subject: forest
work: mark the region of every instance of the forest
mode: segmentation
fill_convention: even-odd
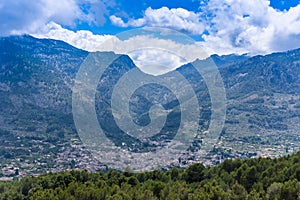
[[[165,171],[159,170],[140,172],[134,172],[128,168],[123,171],[112,170],[95,172],[88,172],[87,170],[77,171],[75,170],[57,173],[50,173],[34,177],[26,177],[18,181],[6,182],[0,182],[0,199],[3,200],[109,200],[154,200],[158,199],[167,200],[220,200],[246,200],[272,199],[285,200],[300,200],[300,152],[293,155],[289,155],[278,158],[261,158],[226,160],[218,166],[210,167],[206,167],[199,163],[192,164],[186,169],[181,169],[175,168]]]

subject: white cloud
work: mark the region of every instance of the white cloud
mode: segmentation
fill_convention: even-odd
[[[182,8],[175,8],[171,9],[164,7],[157,9],[152,9],[150,6],[145,12],[143,18],[135,19],[129,19],[127,23],[121,18],[114,15],[110,16],[111,22],[116,25],[122,27],[138,27],[145,26],[160,27],[171,28],[179,31],[186,32],[192,34],[202,34],[204,30],[204,25],[201,23],[199,14],[191,11],[186,10]]]
[[[35,37],[40,38],[47,38],[65,41],[66,42],[78,48],[92,52],[93,51],[97,51],[99,46],[105,41],[114,37],[115,36],[109,35],[97,35],[92,33],[92,32],[84,30],[80,30],[75,32],[64,28],[60,25],[53,22],[50,22],[38,32],[31,34]]]
[[[75,26],[79,22],[85,22],[92,24],[100,25],[104,23],[105,19],[104,15],[108,15],[105,0],[62,0],[58,1],[50,0],[37,0],[33,1],[15,0],[10,1],[6,0],[0,0],[0,35],[20,34],[37,32],[51,21],[61,25],[70,26]],[[83,3],[87,7],[84,12],[82,7]]]
[[[116,37],[106,41],[101,45],[97,47],[97,50],[102,51],[112,51],[119,54],[125,54],[129,55],[138,67],[143,71],[150,74],[156,75],[163,74],[167,72],[171,71],[185,64],[193,61],[198,58],[203,59],[208,57],[208,55],[198,44],[184,41],[185,37],[182,41],[176,41],[172,39],[156,37],[153,37],[153,35],[141,35],[137,34],[136,36],[132,36],[125,40],[121,40]],[[134,35],[136,31],[131,31],[129,35]],[[136,33],[140,33],[138,29]],[[167,32],[162,34],[168,34]],[[164,37],[167,35],[163,35]]]
[[[137,36],[132,36],[124,40],[122,40],[115,36],[109,35],[98,35],[91,33],[93,32],[83,30],[75,32],[64,28],[58,24],[51,22],[38,32],[32,35],[38,38],[47,38],[65,41],[75,47],[86,50],[91,52],[96,51],[112,51],[118,54],[125,54],[129,55],[136,65],[144,72],[154,75],[164,74],[198,58],[205,58],[209,56],[203,51],[199,45],[195,44],[186,44],[174,41],[170,39],[154,37],[150,35],[140,35],[138,34],[140,30],[129,32]],[[169,33],[165,30],[164,36]]]
[[[211,0],[206,4],[202,4],[201,8],[201,12],[197,13],[180,8],[175,9],[171,9],[164,7],[157,9],[147,8],[142,18],[136,19],[130,19],[126,22],[121,18],[113,15],[110,18],[113,24],[122,27],[139,27],[143,26],[150,27],[164,27],[174,29],[185,33],[201,35],[204,41],[199,42],[210,54],[215,53],[221,54],[238,53],[248,53],[252,55],[270,53],[276,51],[283,51],[300,47],[300,4],[296,7],[283,11],[277,10],[271,7],[269,0],[253,0],[249,1],[241,0]]]
[[[277,51],[283,51],[300,47],[300,4],[296,7],[292,8],[287,11],[282,11],[276,10],[269,5],[270,2],[265,0],[254,0],[248,1],[238,0],[234,1],[230,0],[210,0],[208,4],[204,9],[206,13],[213,13],[212,17],[209,20],[210,26],[207,27],[208,35],[203,36],[204,40],[205,41],[200,43],[212,52],[221,54],[236,53],[265,54]]]
[[[175,69],[182,65],[187,63],[187,61],[179,56],[173,53],[166,50],[148,48],[150,49],[138,49],[140,50],[130,52],[129,55],[137,66],[139,66],[140,69],[146,73],[154,75],[158,75],[166,73]]]
[[[128,26],[122,19],[122,18],[114,16],[116,15],[111,15],[113,16],[110,16],[110,19],[114,25],[121,27],[128,27]]]

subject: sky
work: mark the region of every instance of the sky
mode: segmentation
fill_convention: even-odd
[[[0,36],[4,36],[20,34],[29,34],[39,38],[49,38],[62,40],[76,47],[90,51],[96,51],[100,43],[115,37],[119,33],[137,28],[150,27],[160,27],[175,30],[187,35],[196,41],[208,54],[217,54],[221,55],[234,53],[239,54],[246,53],[250,55],[265,54],[293,49],[300,48],[300,0],[183,0],[62,0],[58,1],[50,0],[0,0]]]

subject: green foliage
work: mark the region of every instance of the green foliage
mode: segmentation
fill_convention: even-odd
[[[288,156],[277,159],[264,158],[240,160],[226,160],[218,166],[209,168],[205,168],[202,164],[197,163],[192,165],[185,170],[176,168],[166,172],[159,170],[135,173],[129,168],[123,172],[112,170],[105,172],[90,173],[86,170],[46,174],[38,177],[26,177],[19,181],[7,182],[0,182],[0,200],[48,200],[105,200],[109,199],[114,200],[155,200],[159,199],[168,200],[242,200],[295,200],[300,199],[300,191],[299,170],[300,152],[292,156]]]
[[[198,163],[194,164],[188,167],[186,171],[185,170],[186,174],[186,180],[188,183],[199,182],[203,180],[204,178],[204,171],[205,167],[201,163]]]

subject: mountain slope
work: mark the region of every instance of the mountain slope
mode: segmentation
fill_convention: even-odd
[[[280,152],[281,154],[299,149],[300,112],[299,108],[300,98],[300,50],[296,49],[288,52],[271,54],[266,56],[256,56],[240,63],[234,64],[223,69],[220,69],[226,88],[228,102],[227,117],[226,136],[231,135],[229,141],[237,137],[239,142],[246,142],[238,149],[252,151],[264,155],[273,155]],[[224,146],[229,144],[225,142]]]

